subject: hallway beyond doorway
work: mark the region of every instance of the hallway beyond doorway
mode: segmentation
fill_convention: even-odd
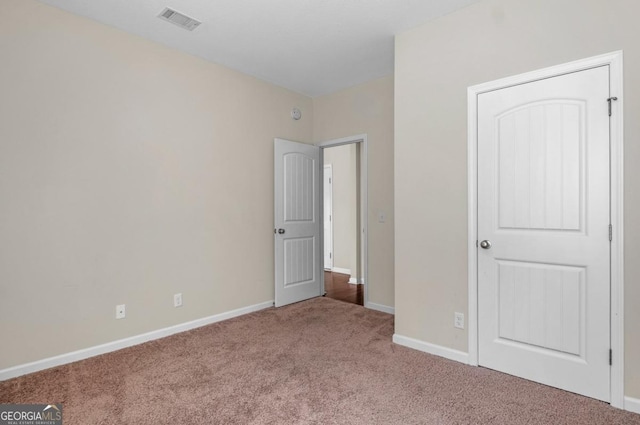
[[[324,271],[324,278],[326,297],[358,305],[364,305],[364,290],[363,285],[349,283],[350,275],[328,271]]]

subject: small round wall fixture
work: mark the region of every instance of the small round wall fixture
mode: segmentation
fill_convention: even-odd
[[[294,107],[291,111],[291,116],[293,120],[300,120],[302,116],[300,109]]]

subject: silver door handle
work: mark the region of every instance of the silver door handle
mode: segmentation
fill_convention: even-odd
[[[491,242],[488,240],[484,240],[480,242],[480,247],[484,249],[490,249],[491,247]]]

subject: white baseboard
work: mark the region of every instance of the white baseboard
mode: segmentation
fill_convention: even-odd
[[[364,280],[363,279],[359,279],[352,277],[351,277],[348,282],[348,283],[353,284],[364,284]]]
[[[265,309],[273,306],[273,301],[268,301],[262,303],[237,309],[165,328],[103,344],[28,363],[0,370],[0,381],[2,381],[23,375],[77,361],[129,347],[207,325],[243,315]]]
[[[393,334],[393,342],[400,345],[445,358],[463,363],[468,365],[468,353],[437,345],[429,343],[397,334]]]
[[[343,268],[333,267],[332,271],[336,273],[351,275],[351,270],[349,269]]]
[[[624,409],[628,411],[640,414],[640,399],[629,397],[625,397],[624,400]]]
[[[369,302],[365,302],[365,307],[370,309],[379,311],[390,314],[395,314],[395,308],[393,307],[388,306]]]

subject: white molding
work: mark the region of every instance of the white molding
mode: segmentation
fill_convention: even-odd
[[[367,138],[367,134],[363,133],[358,135],[350,136],[345,137],[321,142],[316,144],[316,146],[323,148],[333,147],[350,144],[362,142],[366,142]]]
[[[473,366],[478,366],[478,310],[477,306],[478,292],[477,283],[478,279],[477,268],[478,256],[477,241],[477,125],[477,97],[479,93],[471,86],[468,90],[468,144],[467,148],[468,170],[468,248],[468,309],[467,318],[468,340],[468,363]]]
[[[610,68],[610,95],[618,98],[617,102],[612,102],[613,113],[610,119],[611,162],[610,179],[611,188],[610,199],[611,222],[613,229],[611,248],[611,345],[612,350],[611,385],[611,405],[621,409],[625,403],[624,396],[624,255],[624,172],[623,168],[624,160],[624,112],[623,67],[623,54],[621,50],[611,55],[609,60]]]
[[[324,221],[324,211],[325,201],[329,200],[330,206],[330,217],[334,215],[333,212],[333,167],[331,163],[325,164],[323,159],[322,163],[324,164],[323,171],[322,200],[323,200],[322,204],[323,232],[323,237],[322,241],[325,266],[325,270],[332,270],[334,262],[333,254],[334,250],[334,229],[333,220],[329,220],[330,247],[329,247],[329,260],[328,264],[326,263],[327,257],[324,234],[325,230],[323,225],[327,224]],[[329,192],[329,196],[325,193],[324,186],[324,179],[328,169],[329,170],[331,187]]]
[[[153,331],[91,347],[36,361],[0,370],[0,381],[2,381],[23,375],[58,366],[100,355],[165,337],[178,333],[183,332],[232,318],[269,308],[273,306],[273,300],[237,309]]]
[[[611,368],[611,381],[610,400],[613,407],[621,408],[625,407],[624,388],[624,277],[623,180],[623,119],[624,115],[623,106],[624,97],[623,84],[623,51],[609,53],[473,86],[468,88],[468,252],[468,326],[469,364],[477,367],[478,363],[477,254],[477,96],[483,93],[529,82],[602,66],[610,66],[610,95],[618,98],[618,102],[613,102],[613,114],[610,121],[611,163],[611,223],[613,227],[613,241],[611,245],[611,347],[613,351],[613,364]]]
[[[640,399],[629,397],[624,397],[624,409],[628,411],[640,414]]]
[[[468,364],[469,357],[468,353],[442,346],[429,343],[423,341],[397,334],[393,334],[393,342],[397,344],[421,351],[430,354],[442,357],[462,363]]]
[[[342,274],[351,275],[351,271],[350,269],[335,267],[333,267],[332,270],[333,272]]]
[[[350,284],[358,284],[358,282],[356,278],[352,277],[351,276],[348,282]]]
[[[394,315],[395,313],[395,308],[393,307],[388,306],[380,304],[369,302],[365,302],[365,306],[366,308]]]
[[[468,92],[480,94],[530,82],[585,70],[601,66],[611,65],[613,63],[622,64],[622,58],[623,52],[620,50],[605,54],[566,63],[504,78],[472,86],[468,88]],[[613,92],[612,96],[617,96]]]

